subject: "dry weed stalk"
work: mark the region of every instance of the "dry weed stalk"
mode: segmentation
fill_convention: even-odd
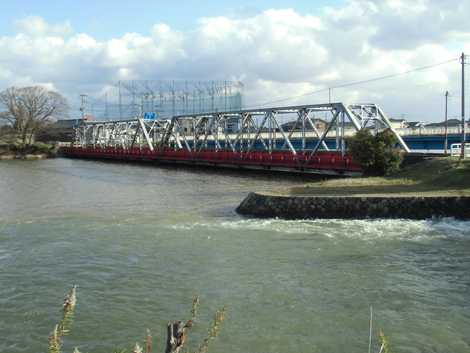
[[[58,325],[55,325],[54,329],[53,330],[49,336],[48,341],[48,353],[60,353],[60,341],[58,333]]]
[[[137,343],[136,343],[132,352],[133,353],[143,353],[141,346]]]
[[[61,338],[69,333],[73,317],[73,313],[76,305],[76,290],[77,286],[75,284],[66,296],[64,300],[63,307],[63,316],[61,321],[54,328],[48,339],[48,353],[60,353],[61,343]]]
[[[199,296],[195,296],[193,299],[192,303],[192,307],[191,312],[192,320],[195,320],[196,316],[197,316],[200,304],[200,301]]]
[[[218,334],[220,330],[221,325],[225,318],[226,310],[225,306],[221,310],[217,310],[214,316],[214,318],[211,327],[209,328],[207,336],[199,347],[196,353],[207,353],[209,346],[211,340],[217,337]]]
[[[149,329],[147,329],[147,333],[145,339],[144,348],[145,346],[145,353],[150,353],[152,348],[152,337]]]
[[[69,312],[73,311],[76,305],[76,290],[77,286],[75,285],[74,284],[72,288],[70,291],[66,296],[64,300],[63,307],[64,314]]]
[[[381,346],[379,352],[380,353],[391,353],[390,350],[390,346],[388,338],[387,338],[382,330],[380,330],[379,335],[379,339]]]
[[[70,329],[77,300],[76,293],[76,286],[74,285],[64,299],[63,308],[63,316],[61,321],[55,326],[48,339],[48,353],[61,353],[62,337],[70,333]],[[185,322],[179,321],[168,324],[168,332],[166,353],[180,353],[187,341],[188,330],[193,326],[193,321],[197,317],[200,303],[199,296],[193,297],[191,312],[191,319]],[[210,341],[217,336],[221,325],[224,320],[226,310],[225,307],[215,313],[213,321],[208,331],[207,336],[199,347],[196,353],[207,353]],[[132,350],[132,353],[151,353],[152,347],[152,336],[148,328],[144,341],[143,348],[137,342]],[[77,347],[72,353],[80,353]],[[122,350],[120,351],[115,351],[115,353],[126,353]]]

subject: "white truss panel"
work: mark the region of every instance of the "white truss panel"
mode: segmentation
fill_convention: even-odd
[[[375,132],[388,128],[396,137],[401,147],[408,153],[410,149],[392,126],[390,121],[381,108],[374,104],[358,104],[346,106],[342,103],[321,104],[268,108],[236,111],[181,115],[166,120],[145,120],[140,117],[132,120],[108,122],[87,122],[76,129],[76,144],[82,147],[111,147],[124,149],[137,148],[144,148],[152,150],[184,149],[195,154],[208,148],[218,151],[224,150],[243,153],[261,149],[270,153],[276,150],[288,150],[295,156],[300,152],[307,152],[311,157],[320,150],[331,150],[326,143],[326,139],[334,137],[336,142],[335,150],[345,155],[347,131],[357,131],[368,128]],[[323,132],[319,131],[312,120],[314,114],[329,115],[330,118]],[[283,128],[283,120],[295,118],[294,123],[288,131]],[[295,140],[300,142],[300,146],[296,148]],[[306,148],[309,143],[313,148]]]

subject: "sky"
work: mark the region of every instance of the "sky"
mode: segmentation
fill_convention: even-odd
[[[164,1],[136,0],[132,1],[88,0],[23,0],[2,3],[0,14],[0,90],[11,86],[42,85],[61,92],[71,101],[74,115],[78,115],[77,104],[80,93],[99,95],[118,80],[144,79],[237,80],[244,82],[244,105],[255,106],[274,101],[287,105],[324,103],[328,100],[327,88],[378,77],[399,74],[421,67],[453,60],[441,65],[392,78],[331,90],[333,100],[348,103],[370,102],[380,104],[389,116],[425,121],[443,121],[445,91],[450,90],[449,115],[454,118],[460,114],[460,67],[458,57],[463,50],[470,55],[470,27],[467,20],[470,9],[470,0],[393,0],[281,1],[277,0],[205,1]]]
[[[105,0],[24,0],[4,2],[0,14],[0,31],[5,34],[15,34],[15,22],[19,19],[31,16],[38,16],[51,23],[69,21],[77,32],[83,32],[103,40],[122,35],[130,32],[145,33],[149,31],[155,23],[165,23],[177,30],[191,30],[196,26],[199,19],[203,17],[228,16],[235,17],[240,16],[248,17],[272,8],[292,8],[301,13],[311,12],[329,4],[339,4],[344,2],[340,0],[322,1],[303,0],[299,1],[262,0],[244,0],[232,1],[222,0],[202,1],[194,0],[164,1],[141,0],[127,1]]]

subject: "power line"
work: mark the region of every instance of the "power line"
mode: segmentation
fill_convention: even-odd
[[[305,93],[300,95],[288,97],[277,100],[269,101],[259,105],[248,107],[248,109],[262,107],[268,105],[279,103],[287,101],[294,99],[312,95],[319,93],[330,91],[331,89],[335,89],[348,87],[378,81],[397,77],[413,73],[419,71],[430,69],[435,67],[447,64],[454,61],[459,60],[459,58],[453,58],[448,60],[434,64],[415,68],[399,73],[386,75],[369,79],[350,82],[348,83],[328,87]]]

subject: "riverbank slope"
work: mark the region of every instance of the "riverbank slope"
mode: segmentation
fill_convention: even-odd
[[[319,218],[406,218],[420,219],[435,217],[453,217],[465,219],[470,219],[470,160],[460,161],[454,158],[442,157],[427,160],[410,165],[393,175],[386,177],[370,177],[334,179],[310,183],[300,186],[268,193],[251,193],[240,205],[237,209],[239,214],[261,217],[274,217],[294,219]]]
[[[47,144],[38,142],[30,145],[23,145],[16,143],[2,143],[0,140],[0,160],[11,160],[15,159],[30,160],[52,158],[56,157],[57,153],[57,149],[55,145],[51,144]]]

